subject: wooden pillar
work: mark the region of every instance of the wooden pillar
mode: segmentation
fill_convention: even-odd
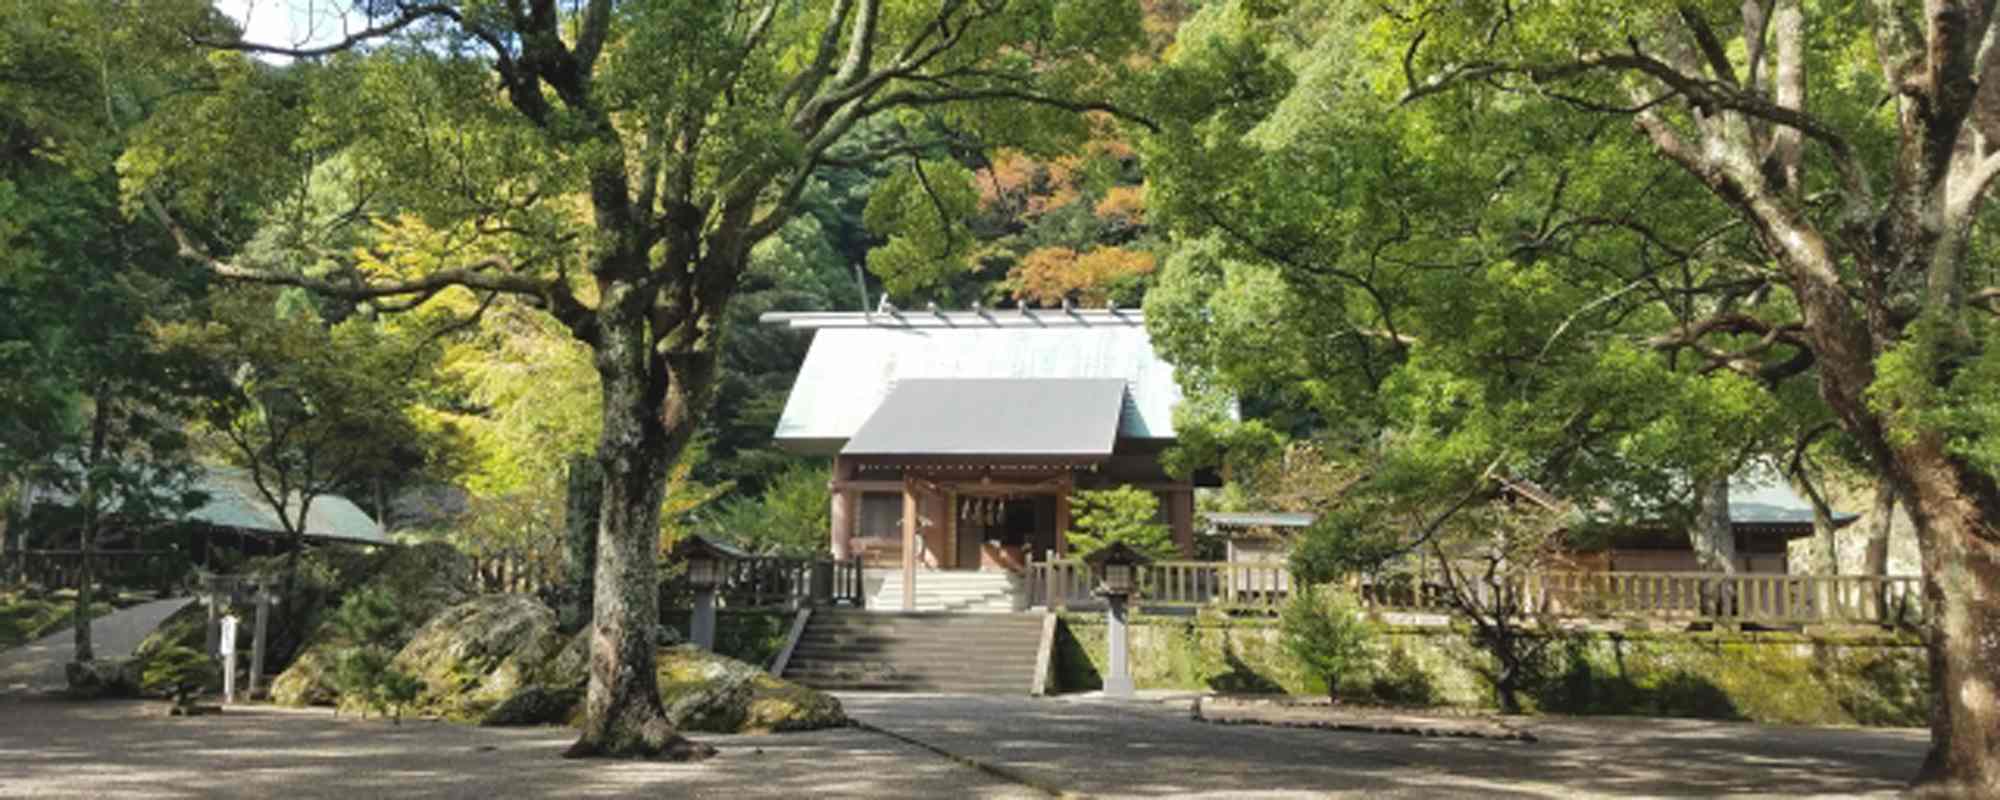
[[[961,549],[959,539],[957,496],[955,491],[946,488],[941,494],[943,505],[943,527],[946,554],[941,559],[944,566],[956,569],[977,568],[981,565],[976,562],[970,565],[960,563]]]
[[[1055,504],[1056,551],[1059,559],[1066,558],[1069,550],[1067,536],[1071,523],[1070,497],[1074,488],[1074,477],[1066,474],[1061,479]]]
[[[831,515],[830,550],[835,559],[846,559],[850,557],[857,519],[858,493],[848,489],[831,487]],[[837,485],[851,479],[854,471],[852,462],[837,455],[833,461],[832,477]]]
[[[1191,559],[1195,557],[1194,542],[1194,497],[1192,487],[1166,492],[1167,510],[1173,540],[1183,559]]]
[[[905,476],[903,487],[902,548],[902,611],[915,611],[915,570],[917,555],[917,539],[918,505],[913,477]]]

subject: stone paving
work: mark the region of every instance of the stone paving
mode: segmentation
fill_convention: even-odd
[[[1695,720],[1633,718],[1539,719],[1529,724],[1539,742],[1492,741],[1205,723],[1191,719],[1186,705],[1079,699],[843,694],[842,700],[856,720],[991,767],[1045,789],[1095,796],[1319,797],[1338,796],[1518,798],[1672,796],[1892,796],[1913,776],[1927,747],[1927,734],[1920,730],[1797,728]]]
[[[71,661],[74,650],[74,629],[65,625],[60,631],[16,648],[0,651],[0,693],[61,691],[66,685],[64,665]],[[95,656],[99,658],[116,658],[129,656],[138,645],[163,620],[193,600],[182,597],[155,601],[118,610],[92,621],[92,642]]]

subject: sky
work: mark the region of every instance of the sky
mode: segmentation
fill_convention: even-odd
[[[253,43],[284,46],[297,46],[323,44],[336,40],[341,36],[346,9],[353,4],[352,0],[215,0],[214,6],[245,28],[245,40]]]

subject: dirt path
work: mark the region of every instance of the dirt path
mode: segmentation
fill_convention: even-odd
[[[73,653],[74,631],[68,626],[60,631],[20,647],[0,652],[0,693],[61,691],[65,686],[64,665],[70,661]],[[95,654],[102,659],[128,656],[159,623],[193,599],[187,598],[170,598],[126,608],[92,620],[92,635]]]

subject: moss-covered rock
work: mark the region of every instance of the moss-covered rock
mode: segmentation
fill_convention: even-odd
[[[572,725],[577,724],[585,694],[584,687],[561,688],[557,689],[535,686],[521,690],[491,709],[479,720],[479,724],[486,726]]]
[[[1928,723],[1929,687],[1924,648],[1912,636],[1879,632],[1843,635],[1838,633],[1629,631],[1625,632],[1575,632],[1551,652],[1547,681],[1532,688],[1531,706],[1544,712],[1725,718],[1782,724],[1847,724],[1921,726]],[[1275,691],[1301,695],[1323,695],[1325,685],[1300,671],[1278,645],[1278,627],[1270,620],[1191,617],[1135,617],[1130,633],[1131,667],[1137,686],[1237,693]],[[1342,679],[1341,695],[1386,703],[1491,708],[1491,691],[1477,674],[1488,658],[1459,629],[1392,626],[1385,635],[1374,667]],[[1098,688],[1106,656],[1105,630],[1100,614],[1065,614],[1056,653],[1058,686],[1066,692]]]
[[[758,667],[689,645],[663,649],[658,653],[657,675],[663,702],[670,720],[681,730],[716,733],[756,733],[813,730],[845,725],[848,721],[837,699],[822,692],[771,676]]]
[[[131,659],[100,659],[92,661],[66,663],[65,670],[68,696],[77,699],[127,698],[139,697],[141,689],[141,672]]]
[[[567,689],[581,685],[588,678],[584,635],[566,636],[558,631],[555,612],[533,599],[522,595],[487,595],[450,607],[429,620],[396,655],[391,668],[417,678],[424,685],[414,706],[423,712],[458,719],[480,719],[497,706],[528,688]]]
[[[444,610],[461,603],[476,592],[471,560],[444,543],[425,543],[412,546],[386,549],[369,559],[365,567],[357,566],[350,557],[330,557],[309,570],[302,567],[302,585],[317,586],[305,595],[321,599],[309,614],[311,634],[283,672],[271,683],[271,699],[286,705],[324,705],[334,703],[338,696],[333,680],[340,653],[353,645],[327,619],[343,598],[365,588],[376,589],[395,599],[406,628],[383,644],[393,649],[401,646],[420,626]]]

